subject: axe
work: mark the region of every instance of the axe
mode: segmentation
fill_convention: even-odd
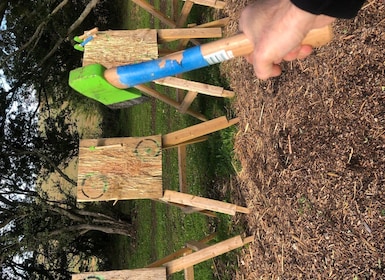
[[[91,97],[95,91],[102,92],[108,99],[112,96],[115,96],[114,101],[102,102],[107,105],[108,102],[121,102],[130,98],[124,92],[133,94],[137,94],[132,88],[144,83],[194,70],[231,59],[235,57],[249,55],[253,50],[253,44],[241,33],[234,36],[222,39],[167,55],[158,59],[134,64],[124,65],[106,69],[97,64],[90,65],[70,71],[70,86],[79,92],[87,96]],[[332,31],[330,25],[323,28],[311,30],[301,44],[310,45],[314,47],[319,47],[329,42],[332,37]],[[122,92],[122,88],[127,90]]]

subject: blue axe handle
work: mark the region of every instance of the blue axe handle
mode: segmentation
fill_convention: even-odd
[[[104,74],[105,79],[115,87],[124,89],[136,86],[145,83],[170,76],[172,76],[190,71],[225,61],[235,57],[249,55],[253,50],[253,45],[243,33],[228,38],[222,39],[199,46],[194,47],[168,55],[158,59],[135,64],[130,64],[107,69]],[[330,26],[310,31],[302,43],[304,45],[310,45],[314,47],[319,47],[329,42],[332,37],[332,31]]]

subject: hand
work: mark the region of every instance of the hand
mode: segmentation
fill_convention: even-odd
[[[247,61],[254,66],[255,75],[261,79],[266,79],[280,75],[282,70],[279,64],[284,60],[289,61],[297,59],[303,59],[312,53],[312,46],[300,44],[310,30],[323,27],[333,22],[335,18],[323,15],[315,15],[302,10],[291,3],[290,0],[257,0],[243,10],[239,22],[239,28],[248,38],[254,45],[254,51],[246,57]]]

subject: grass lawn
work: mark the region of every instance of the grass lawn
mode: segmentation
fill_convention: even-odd
[[[137,234],[135,238],[113,237],[110,248],[110,269],[140,268],[179,249],[189,240],[198,240],[211,233],[216,229],[218,236],[216,241],[220,241],[239,233],[230,231],[231,216],[220,215],[216,218],[209,218],[200,214],[185,214],[178,208],[147,200],[137,200],[135,201],[121,201],[115,206],[128,215],[133,215]],[[233,139],[237,128],[232,127],[210,135],[208,141],[187,146],[187,180],[189,188],[189,193],[210,197],[216,180],[227,180],[234,172],[232,164],[232,155]],[[117,111],[118,128],[115,136],[142,136],[158,134],[163,134],[187,127],[200,121],[188,115],[183,115],[170,106],[157,100],[152,101]],[[159,27],[160,23],[130,1],[121,1],[122,23],[121,29],[131,29],[155,27]],[[192,108],[202,113],[210,119],[221,116],[230,114],[226,108],[230,108],[229,101],[219,98],[214,98],[200,95],[194,102]],[[163,151],[163,188],[174,190],[179,189],[177,149],[168,149]],[[218,66],[213,66],[208,68],[185,74],[184,78],[216,85],[225,86],[224,82],[220,78]],[[215,279],[212,260],[195,266],[195,273],[196,279]],[[175,99],[176,95],[175,89],[157,86],[157,90]],[[173,279],[183,279],[183,273],[173,274]],[[236,260],[233,254],[226,254],[222,258],[232,257]],[[201,14],[201,9],[191,15]],[[209,18],[211,14],[207,13],[204,17]],[[210,12],[207,7],[204,12]],[[155,1],[156,7],[160,3]]]

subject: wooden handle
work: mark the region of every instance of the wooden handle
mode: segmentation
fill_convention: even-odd
[[[253,45],[246,37],[243,33],[227,38],[215,41],[201,46],[202,56],[208,56],[217,54],[220,55],[220,52],[225,52],[229,56],[235,57],[242,56],[249,54],[253,51]],[[331,41],[333,35],[331,26],[326,26],[319,29],[314,29],[309,32],[302,42],[303,45],[310,45],[313,47],[319,47],[326,44]]]
[[[121,89],[133,87],[145,83],[162,78],[179,74],[197,69],[228,60],[234,57],[247,55],[253,51],[253,44],[248,40],[244,34],[239,34],[231,37],[215,41],[171,54],[158,59],[135,64],[124,65],[113,68],[107,69],[104,74],[105,79],[114,86]],[[332,36],[332,32],[330,26],[324,28],[311,30],[302,43],[315,47],[322,46],[331,40]]]
[[[98,27],[96,27],[92,29],[84,32],[84,34],[77,37],[83,40],[90,36],[94,35],[98,33]]]

